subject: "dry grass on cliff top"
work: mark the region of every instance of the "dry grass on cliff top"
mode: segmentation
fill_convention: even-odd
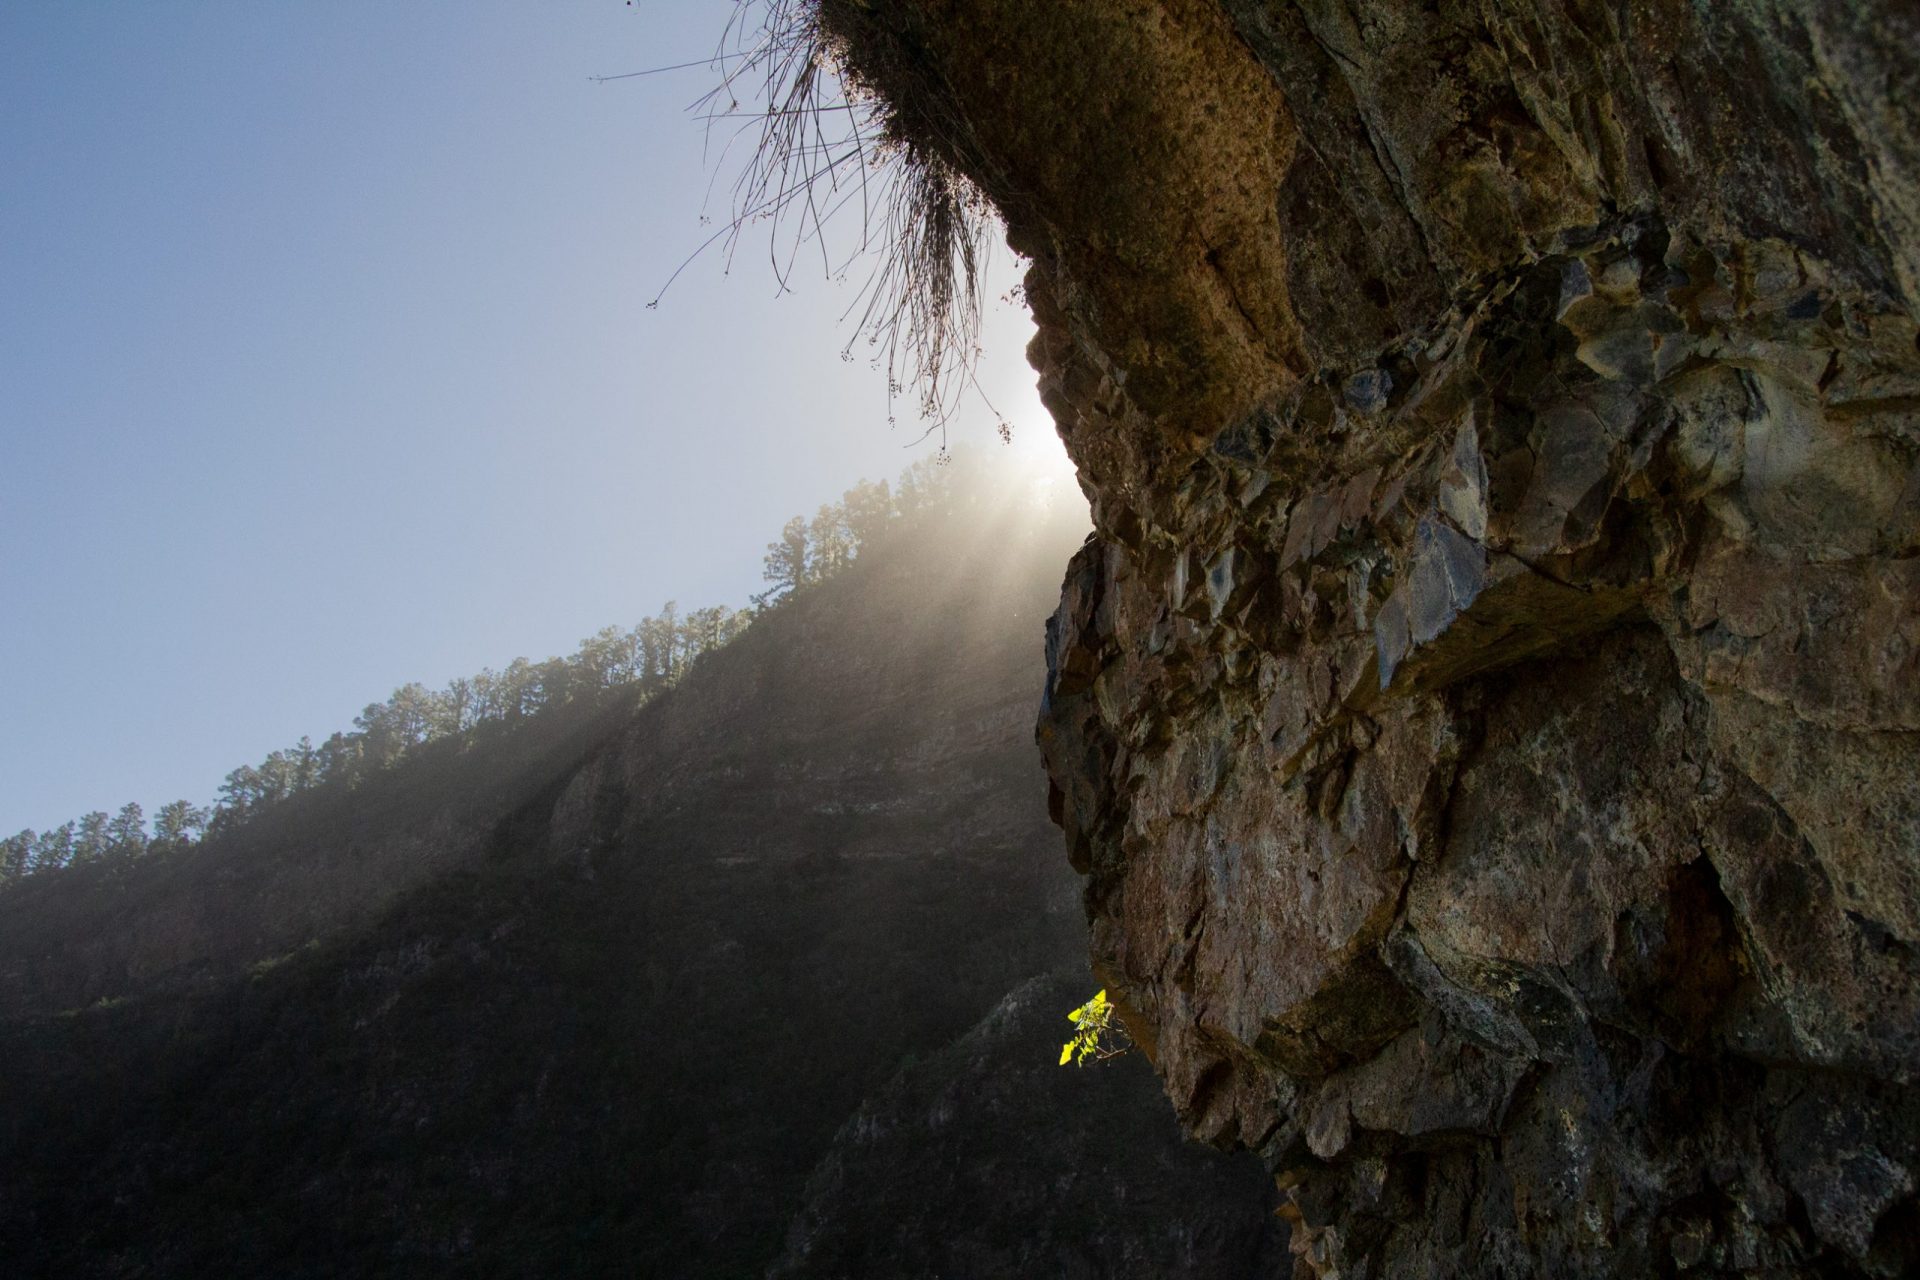
[[[889,398],[912,391],[927,432],[942,432],[965,392],[981,393],[976,379],[984,272],[1000,224],[992,204],[932,140],[911,136],[897,113],[853,72],[845,42],[824,22],[822,0],[738,0],[713,58],[722,78],[695,106],[722,158],[739,143],[751,148],[732,186],[730,220],[715,234],[730,262],[748,228],[767,225],[770,264],[782,287],[817,254],[821,272],[838,280],[863,261],[871,263],[869,276],[847,314],[859,313],[859,325],[842,358],[863,340],[889,379]]]

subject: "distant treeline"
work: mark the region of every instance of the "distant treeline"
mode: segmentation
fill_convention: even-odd
[[[958,491],[943,458],[910,466],[896,484],[860,482],[837,503],[822,506],[812,520],[795,516],[769,546],[763,568],[768,587],[746,611],[716,605],[681,613],[673,601],[629,630],[610,625],[582,641],[575,653],[537,663],[518,657],[499,672],[489,668],[435,691],[415,681],[399,688],[384,702],[369,704],[347,732],[335,732],[316,745],[309,737],[228,774],[211,808],[179,799],[161,807],[149,827],[140,804],[126,803],[114,816],[99,810],[44,832],[24,831],[0,841],[0,889],[23,876],[72,865],[136,858],[184,849],[237,828],[292,795],[318,787],[354,787],[428,742],[505,731],[547,710],[620,692],[644,700],[675,684],[699,658],[736,638],[754,619],[848,566],[903,520],[952,503]]]

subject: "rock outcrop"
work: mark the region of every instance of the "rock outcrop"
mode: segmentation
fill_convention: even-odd
[[[900,129],[968,172],[1004,212],[1040,329],[1029,356],[1095,508],[1097,534],[1073,561],[1050,636],[1050,689],[1039,727],[1057,816],[1086,885],[1095,956],[1191,1133],[1263,1153],[1287,1194],[1301,1276],[1909,1275],[1920,1261],[1920,399],[1920,9],[1892,0],[1369,0],[827,0],[822,11],[856,72],[895,106]]]

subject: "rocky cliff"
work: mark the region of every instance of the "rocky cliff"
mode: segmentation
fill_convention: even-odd
[[[967,172],[1004,213],[1041,331],[1029,355],[1094,506],[1098,535],[1073,561],[1050,637],[1050,687],[1039,730],[1073,864],[1085,875],[1094,954],[1190,1132],[1262,1152],[1288,1197],[1297,1275],[1908,1275],[1920,1268],[1920,549],[1920,9],[1887,0],[824,0],[821,18],[902,135]]]

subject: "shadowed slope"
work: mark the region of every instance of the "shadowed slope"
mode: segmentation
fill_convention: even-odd
[[[1040,626],[1076,528],[1021,513],[981,511],[919,525],[834,580],[799,595],[627,721],[596,725],[600,743],[527,771],[528,784],[447,806],[406,838],[441,836],[418,888],[304,946],[294,938],[249,971],[210,963],[197,984],[122,985],[123,1003],[19,1018],[0,1029],[8,1075],[0,1119],[0,1270],[19,1275],[757,1275],[780,1254],[809,1179],[865,1098],[987,1075],[1013,1083],[980,1112],[1032,1144],[1005,1143],[991,1169],[1018,1213],[992,1229],[1018,1236],[1050,1217],[1045,1237],[1117,1274],[1166,1273],[1201,1240],[1199,1276],[1242,1271],[1260,1247],[1267,1193],[1258,1172],[1181,1146],[1164,1124],[1145,1073],[1060,1073],[1050,1064],[1066,1008],[1088,988],[1076,886],[1054,857],[1028,727],[1038,688]],[[911,1240],[813,1198],[806,1221],[839,1237],[866,1233],[887,1274],[953,1274],[971,1229]],[[890,1158],[864,1157],[865,1183],[910,1196],[935,1166],[976,1159],[964,1105],[938,1136]],[[1043,975],[1061,1008],[984,1051],[944,1051],[1017,989]],[[1064,1132],[1068,1164],[1119,1138],[1139,1159],[1089,1158],[1089,1187],[1055,1190]],[[1079,1083],[1107,1120],[1061,1128],[1055,1111]],[[35,990],[68,990],[69,979],[34,968]],[[1060,1076],[1051,1089],[1025,1089],[1035,1063]],[[75,901],[61,918],[99,918]]]

